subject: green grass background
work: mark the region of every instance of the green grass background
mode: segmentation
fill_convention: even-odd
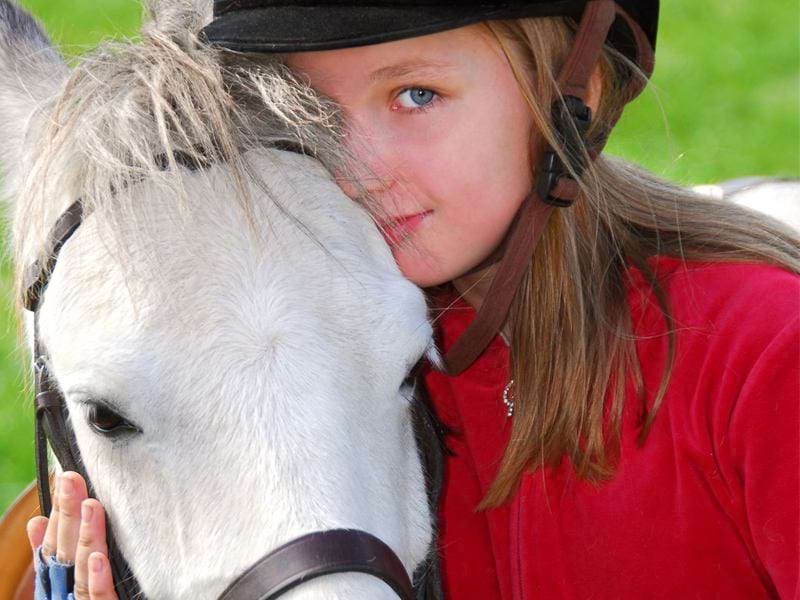
[[[610,143],[608,151],[640,163],[665,178],[685,184],[703,183],[750,175],[800,176],[800,4],[784,0],[670,0],[663,2],[656,72],[650,89],[627,110]],[[0,261],[0,513],[4,510],[23,487],[34,478],[31,398],[26,394],[28,376],[17,345],[17,328],[10,291],[10,268],[7,261]],[[142,13],[139,0],[21,0],[45,25],[52,38],[69,56],[76,56],[107,36],[134,36]],[[0,232],[0,250],[5,236]]]

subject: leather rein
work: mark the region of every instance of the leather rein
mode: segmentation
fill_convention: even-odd
[[[522,204],[504,245],[504,255],[485,301],[472,324],[443,359],[448,373],[455,376],[469,366],[501,329],[532,253],[549,219],[552,209],[571,206],[580,191],[571,174],[582,175],[587,163],[582,153],[592,114],[585,102],[589,81],[615,17],[623,17],[633,32],[644,70],[652,71],[652,50],[639,25],[612,0],[590,0],[584,10],[573,47],[558,80],[565,100],[554,105],[554,121],[568,154],[570,170],[553,150],[535,136],[532,154],[541,165],[535,188]],[[435,538],[430,559],[418,567],[413,584],[400,559],[384,542],[364,531],[338,529],[307,534],[274,550],[238,577],[222,594],[219,600],[274,599],[307,581],[334,573],[357,572],[369,574],[385,582],[403,600],[431,600],[442,597]],[[38,493],[42,514],[49,515],[52,507],[49,485],[47,447],[49,442],[62,469],[78,472],[85,479],[90,497],[94,497],[93,487],[84,466],[68,417],[66,401],[49,371],[47,353],[39,337],[39,309],[60,251],[88,216],[81,200],[77,200],[57,220],[49,236],[46,260],[37,260],[26,272],[23,305],[34,314],[34,359],[36,423],[35,444]],[[435,521],[442,478],[442,433],[426,401],[416,402],[412,415],[428,484],[429,507]],[[108,522],[107,539],[115,587],[120,600],[131,600],[145,597],[122,554]],[[176,162],[193,170],[203,167],[192,159],[176,152]],[[631,84],[628,89],[631,100],[640,90],[640,84]],[[592,148],[587,158],[596,158],[602,146]]]

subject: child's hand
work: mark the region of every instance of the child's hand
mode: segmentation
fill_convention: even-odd
[[[35,517],[28,522],[27,533],[34,552],[41,546],[43,560],[48,564],[53,555],[58,563],[75,564],[74,600],[118,600],[114,590],[105,536],[105,516],[103,506],[96,500],[87,498],[87,489],[83,478],[75,472],[66,472],[56,478],[53,496],[53,508],[49,519],[43,516]]]

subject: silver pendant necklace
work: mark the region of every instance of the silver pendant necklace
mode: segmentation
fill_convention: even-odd
[[[502,399],[503,397],[503,402],[507,408],[507,417],[512,417],[514,410],[514,398],[510,396],[510,392],[514,382],[512,378],[507,384],[504,389]]]
[[[506,385],[503,391],[502,398],[505,405],[507,409],[507,418],[513,417],[514,407],[514,398],[510,396],[510,392],[514,384],[514,380],[510,379]],[[500,331],[500,335],[506,344],[506,346],[510,347],[510,342],[503,331]]]

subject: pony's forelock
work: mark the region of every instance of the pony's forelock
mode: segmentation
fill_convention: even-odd
[[[23,181],[14,211],[14,252],[18,273],[47,247],[46,236],[60,212],[79,197],[88,212],[116,227],[135,218],[124,191],[147,179],[163,187],[189,212],[192,204],[184,193],[184,171],[179,164],[188,161],[200,165],[223,164],[235,192],[231,198],[251,215],[253,185],[265,192],[269,191],[246,161],[246,152],[252,148],[288,147],[316,157],[331,168],[340,168],[345,162],[341,139],[338,109],[294,76],[278,57],[252,57],[221,52],[203,44],[198,35],[210,17],[210,2],[195,0],[149,0],[146,7],[150,17],[141,30],[141,40],[105,43],[79,60],[59,93],[44,105],[45,124],[32,144],[34,161]],[[18,276],[16,296],[20,297],[22,282]],[[135,213],[143,214],[141,205]]]

